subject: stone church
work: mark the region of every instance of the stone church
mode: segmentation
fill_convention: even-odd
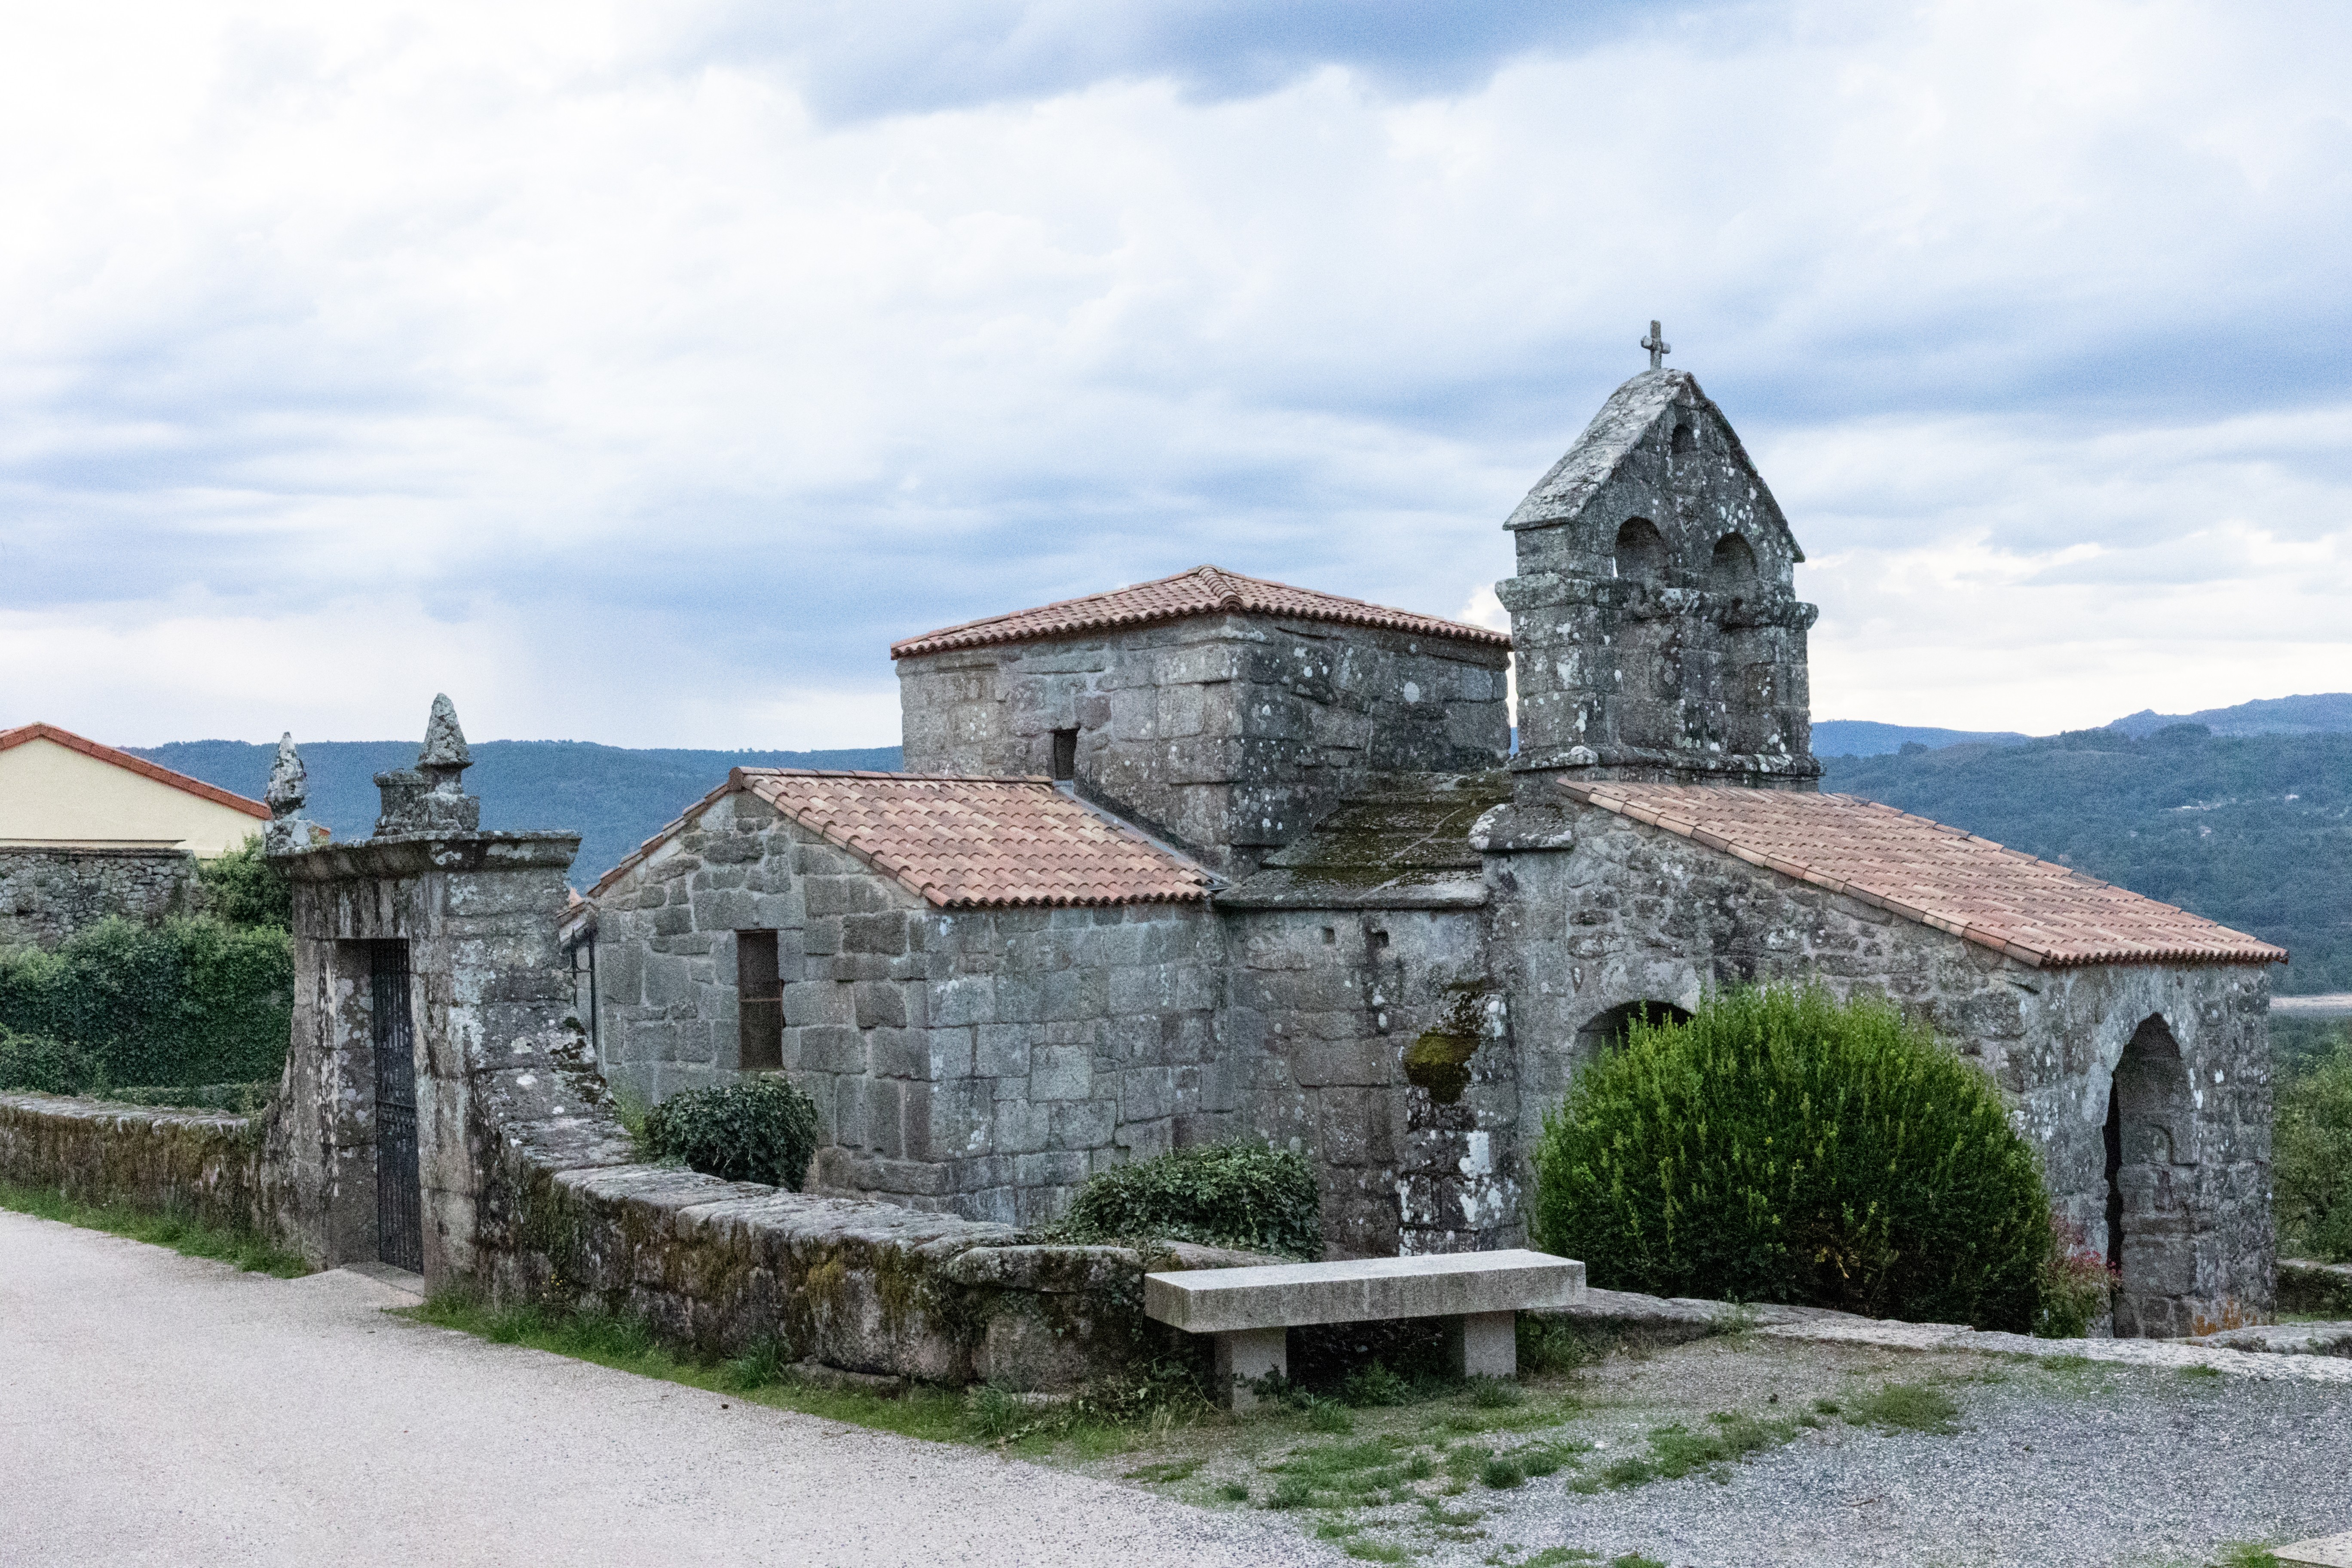
[[[2272,1304],[2266,968],[2284,952],[2200,918],[1911,815],[1819,789],[1811,750],[1806,637],[1817,611],[1793,595],[1798,542],[1732,427],[1689,374],[1654,366],[1624,384],[1508,519],[1517,573],[1498,586],[1511,635],[1202,567],[1170,578],[924,634],[898,643],[906,773],[740,770],[595,885],[569,928],[593,975],[593,1039],[609,1079],[649,1095],[778,1068],[814,1095],[827,1121],[812,1187],[1024,1224],[1051,1220],[1091,1172],[1173,1147],[1244,1135],[1302,1149],[1317,1163],[1333,1251],[1370,1256],[1507,1246],[1521,1239],[1528,1141],[1581,1065],[1612,1047],[1636,1009],[1688,1010],[1709,986],[1779,977],[1887,994],[1994,1076],[2044,1159],[2062,1211],[2121,1267],[2118,1332],[2174,1333]],[[1519,730],[1513,751],[1505,673],[1516,657]]]

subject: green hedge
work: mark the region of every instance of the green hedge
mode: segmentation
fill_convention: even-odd
[[[0,1031],[47,1039],[68,1048],[81,1079],[72,1092],[89,1092],[115,1085],[221,1084],[275,1079],[281,1070],[291,1030],[292,952],[288,932],[276,927],[239,927],[210,916],[171,919],[152,927],[114,917],[80,931],[50,952],[30,948],[0,950]],[[56,1050],[25,1047],[0,1057],[0,1066],[38,1055],[47,1072],[57,1067]]]
[[[1664,1295],[1807,1304],[1890,1317],[2027,1331],[2042,1321],[2041,1298],[2055,1250],[2052,1218],[2035,1153],[2015,1131],[1992,1079],[1882,1002],[1839,1003],[1820,988],[1740,989],[1709,998],[1687,1023],[1635,1021],[1623,1048],[1581,1071],[1563,1109],[1548,1117],[1534,1155],[1538,1179],[1532,1229],[1539,1247],[1585,1261],[1594,1285]]]
[[[235,926],[266,926],[287,930],[292,925],[290,887],[286,878],[265,860],[260,835],[249,836],[237,850],[196,862],[196,876],[204,893],[204,910]]]
[[[812,1099],[781,1077],[763,1074],[722,1086],[682,1091],[664,1100],[646,1114],[640,1141],[653,1159],[679,1159],[695,1171],[730,1180],[762,1183],[801,1191],[819,1138],[820,1118]]]
[[[1105,1241],[1148,1237],[1284,1255],[1307,1259],[1319,1258],[1323,1245],[1317,1181],[1312,1164],[1304,1155],[1258,1143],[1238,1142],[1181,1150],[1110,1169],[1093,1176],[1080,1188],[1059,1228],[1072,1241]]]
[[[2330,1050],[2283,1088],[2278,1098],[2273,1143],[2273,1175],[2282,1252],[2326,1262],[2352,1262],[2352,1035],[2337,1034]]]

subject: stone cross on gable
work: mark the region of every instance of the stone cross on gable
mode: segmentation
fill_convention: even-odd
[[[1650,360],[1649,368],[1653,371],[1662,370],[1664,356],[1671,352],[1671,346],[1664,340],[1661,323],[1654,319],[1650,324],[1649,333],[1639,345],[1649,352]]]

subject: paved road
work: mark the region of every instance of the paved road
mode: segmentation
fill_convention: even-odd
[[[0,1563],[14,1564],[1329,1564],[1337,1555],[1263,1516],[1203,1512],[1113,1484],[738,1403],[714,1395],[383,1316],[386,1288],[342,1271],[283,1282],[88,1231],[0,1211]]]

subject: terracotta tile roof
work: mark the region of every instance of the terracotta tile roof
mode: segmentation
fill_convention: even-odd
[[[778,769],[735,769],[726,784],[603,877],[588,895],[598,896],[712,801],[737,790],[755,795],[805,828],[857,855],[938,908],[1105,906],[1152,902],[1202,901],[1213,881],[1203,869],[1038,778],[1003,778]]]
[[[2192,914],[1893,807],[1843,795],[1610,782],[1561,787],[1571,797],[1694,840],[1743,860],[1961,936],[2039,968],[2115,963],[2284,963],[2287,952]]]
[[[990,645],[1045,639],[1214,614],[1242,613],[1354,625],[1507,648],[1508,634],[1225,572],[1211,564],[1152,582],[936,630],[892,645],[893,658]]]
[[[37,722],[0,731],[0,752],[37,739],[45,739],[83,754],[265,821],[270,817],[269,808],[263,803],[242,796],[45,722]]]

